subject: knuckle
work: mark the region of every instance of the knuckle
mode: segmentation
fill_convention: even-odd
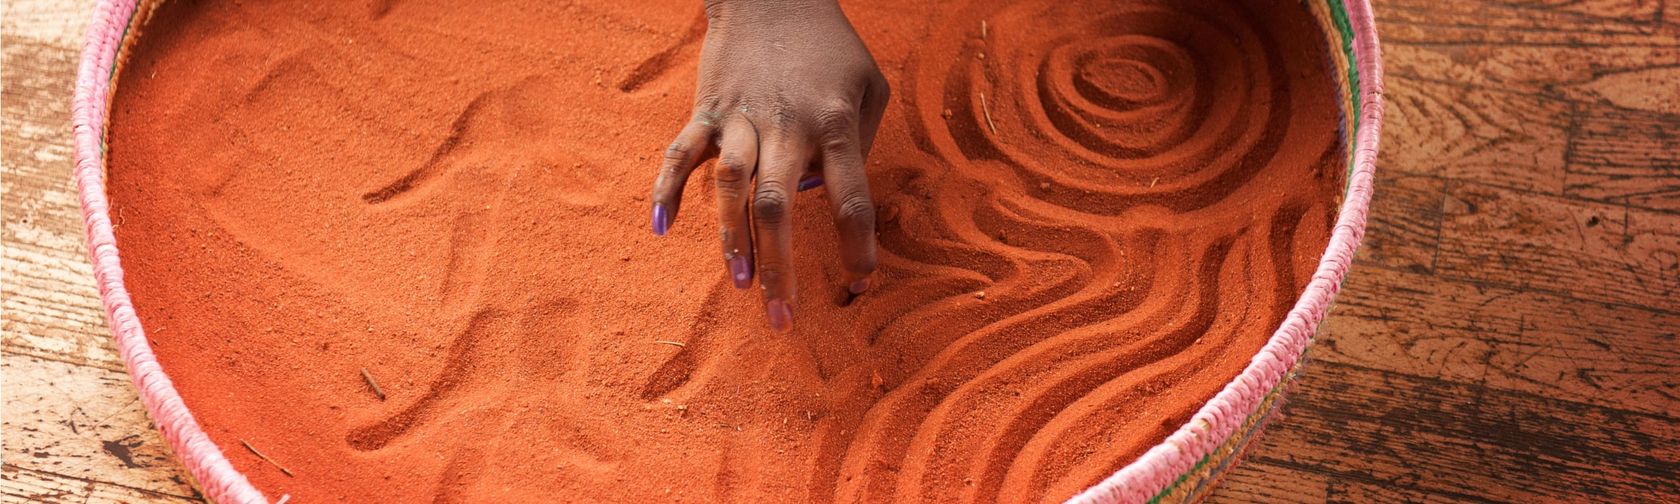
[[[817,127],[826,135],[833,135],[846,134],[854,131],[858,120],[859,113],[856,108],[844,103],[831,103],[821,107],[816,114],[815,118]]]
[[[793,100],[787,96],[778,94],[758,100],[760,104],[754,109],[756,110],[754,123],[760,128],[761,133],[790,133],[798,130],[800,118]]]
[[[715,169],[717,182],[731,186],[745,180],[748,175],[748,169],[745,160],[738,154],[731,153],[720,155]]]
[[[862,231],[867,231],[871,229],[875,221],[875,208],[869,197],[860,193],[852,193],[842,198],[836,210],[836,219],[848,227]]]
[[[816,116],[821,142],[824,147],[831,150],[840,150],[852,148],[855,143],[855,137],[858,133],[859,112],[854,108],[829,106],[822,109]]]
[[[695,97],[695,104],[693,108],[695,117],[701,114],[713,112],[719,110],[722,100],[720,96],[713,92],[702,92]]]
[[[761,261],[757,266],[757,274],[761,281],[761,285],[768,290],[780,291],[779,285],[783,284],[783,279],[786,274],[786,268],[774,261]]]
[[[779,188],[766,186],[755,192],[752,203],[754,218],[767,224],[781,223],[787,216],[788,210],[789,198],[785,191]]]
[[[727,202],[739,201],[740,192],[732,186],[727,184],[718,184],[715,190],[715,194],[718,199],[720,204]],[[720,206],[719,211],[727,212],[728,208]],[[745,209],[744,205],[741,209]]]
[[[668,162],[668,166],[683,162],[690,158],[693,149],[679,141],[675,141],[667,146],[663,153],[664,159]]]
[[[784,108],[780,108],[768,113],[766,119],[771,130],[786,133],[797,130],[798,119],[797,115],[790,109]]]

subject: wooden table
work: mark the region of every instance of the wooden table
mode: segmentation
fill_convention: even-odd
[[[1680,65],[1680,9],[1656,0],[1585,0],[1574,2],[1383,0],[1377,6],[1388,70],[1388,117],[1367,241],[1283,416],[1213,497],[1215,502],[1536,501],[1680,502]],[[69,95],[89,0],[6,0],[3,18],[3,272],[3,318],[4,468],[0,472],[0,494],[6,502],[175,502],[199,499],[144,415],[107,333],[84,254],[71,163]]]

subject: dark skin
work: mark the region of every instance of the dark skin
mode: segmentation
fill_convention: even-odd
[[[841,258],[850,291],[856,295],[868,290],[876,263],[875,211],[864,167],[890,93],[876,63],[834,0],[706,0],[707,31],[701,55],[692,118],[666,150],[652,192],[654,234],[664,235],[676,219],[686,181],[697,166],[716,157],[714,170],[724,266],[737,289],[749,288],[756,276],[762,289],[769,323],[775,332],[791,330],[796,286],[793,270],[792,205],[794,193],[824,185],[839,236]]]

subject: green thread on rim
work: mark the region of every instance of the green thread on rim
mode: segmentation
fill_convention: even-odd
[[[1180,476],[1171,484],[1149,500],[1148,504],[1158,504],[1182,484],[1187,482],[1190,476],[1196,473],[1212,461],[1217,453],[1217,449],[1201,459],[1190,469]],[[1295,373],[1291,372],[1268,392],[1261,404],[1266,404],[1269,400],[1274,406],[1255,411],[1249,415],[1248,419],[1257,419],[1250,428],[1251,429],[1259,425],[1258,417],[1262,416],[1276,409],[1276,400],[1280,395],[1283,389],[1294,377]],[[1219,447],[1224,447],[1239,439],[1238,432],[1233,432],[1226,443],[1222,443]],[[1240,439],[1250,439],[1252,436],[1242,436]]]
[[[1325,0],[1332,26],[1340,37],[1339,49],[1347,58],[1347,89],[1349,109],[1346,114],[1349,125],[1349,133],[1345,139],[1348,143],[1348,165],[1344,183],[1344,196],[1351,190],[1352,175],[1355,168],[1356,151],[1353,147],[1357,142],[1357,135],[1360,127],[1362,98],[1359,92],[1360,77],[1358,70],[1358,61],[1353,48],[1354,36],[1344,0]]]
[[[1233,439],[1221,446],[1233,446],[1231,455],[1218,460],[1219,466],[1209,473],[1216,474],[1232,466],[1239,459],[1270,417],[1278,412],[1286,400],[1283,390],[1300,375],[1300,367],[1309,361],[1310,339],[1309,344],[1303,351],[1294,368],[1280,380],[1279,384],[1268,392],[1257,411],[1245,420],[1246,429],[1241,434],[1240,438],[1236,437],[1238,433],[1233,433]],[[1207,478],[1197,483],[1197,487],[1189,492],[1194,497],[1212,489]]]
[[[1342,37],[1341,49],[1343,54],[1348,57],[1348,89],[1352,106],[1348,119],[1355,137],[1360,127],[1361,98],[1359,93],[1360,81],[1356,56],[1353,48],[1354,40],[1354,35],[1343,0],[1326,0],[1329,6],[1332,25]]]
[[[133,31],[140,17],[138,13],[142,2],[136,1],[133,8],[128,13],[128,19],[120,36],[117,41],[118,47],[114,52],[111,64],[107,69],[108,73],[107,79],[109,91],[107,95],[114,95],[116,88],[116,82],[118,75],[117,69],[121,63],[122,47],[126,45],[130,32]],[[108,151],[108,141],[109,127],[101,128],[99,142],[102,164]],[[108,117],[104,120],[109,122]]]

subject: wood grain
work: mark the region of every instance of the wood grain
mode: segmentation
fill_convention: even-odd
[[[7,467],[27,469],[69,477],[99,481],[164,494],[188,496],[194,494],[168,447],[153,432],[131,389],[126,373],[25,356],[6,359],[0,366],[8,380],[5,417]],[[10,378],[40,377],[40,381],[20,380],[14,385]],[[66,401],[69,396],[79,400]]]
[[[1680,220],[1669,214],[1617,205],[1517,191],[1472,183],[1452,183],[1448,188],[1436,266],[1439,276],[1530,291],[1548,292],[1580,299],[1665,310],[1676,310],[1675,299],[1680,293]]]
[[[1588,0],[1573,2],[1378,0],[1377,9],[1388,70],[1388,118],[1367,239],[1292,399],[1246,459],[1212,495],[1213,502],[1680,502],[1680,249],[1680,34],[1673,6],[1658,0]],[[108,337],[83,249],[71,164],[68,100],[80,38],[92,0],[8,0],[0,17],[0,134],[0,211],[6,223],[0,233],[0,379],[4,379],[4,468],[0,470],[0,501],[65,503],[201,501],[146,420]]]
[[[1222,502],[1680,502],[1680,277],[1675,145],[1680,123],[1680,32],[1671,22],[1675,13],[1664,2],[1623,0],[1545,2],[1389,0],[1376,2],[1389,76],[1384,142],[1368,240],[1316,345],[1297,391],[1279,419],[1211,500]]]
[[[1590,405],[1673,417],[1680,416],[1680,359],[1675,359],[1676,332],[1680,330],[1680,314],[1614,304],[1579,300],[1554,294],[1435,278],[1425,274],[1370,267],[1349,278],[1335,307],[1336,313],[1323,327],[1335,337],[1322,338],[1313,349],[1315,360],[1342,363],[1423,378],[1473,384],[1492,390],[1528,392]]]
[[[77,478],[41,471],[6,466],[0,469],[0,502],[26,502],[46,504],[72,504],[117,502],[143,504],[172,504],[196,502],[204,502],[200,496],[186,497],[161,493],[94,480]]]
[[[1660,110],[1625,109],[1620,103],[1613,107],[1587,109],[1578,114],[1575,123],[1581,134],[1570,145],[1566,167],[1564,195],[1596,201],[1620,201],[1632,208],[1680,212],[1680,132],[1675,129],[1675,117],[1680,108],[1680,88],[1672,87],[1680,82],[1680,66],[1649,72],[1633,72],[1618,74],[1626,78],[1622,85],[1636,87],[1653,86],[1670,97],[1666,100],[1644,98],[1627,100],[1634,106]]]
[[[1675,492],[1673,476],[1680,467],[1680,446],[1672,442],[1680,433],[1680,419],[1586,405],[1538,394],[1499,391],[1464,382],[1426,378],[1319,360],[1300,384],[1312,394],[1290,404],[1280,427],[1267,432],[1260,447],[1248,458],[1282,474],[1302,472],[1329,477],[1329,481],[1352,481],[1373,485],[1398,498],[1384,498],[1379,501],[1443,500],[1509,502],[1672,502]]]
[[[1571,119],[1571,104],[1562,100],[1443,81],[1397,72],[1386,77],[1388,112],[1385,118],[1385,132],[1416,131],[1413,135],[1384,134],[1380,171],[1471,180],[1493,185],[1556,194],[1563,188],[1568,130]]]

